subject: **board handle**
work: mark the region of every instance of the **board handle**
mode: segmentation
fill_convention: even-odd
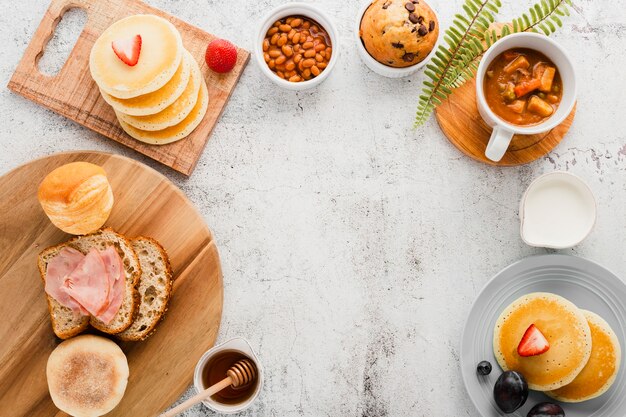
[[[39,25],[32,39],[25,52],[20,65],[25,66],[31,77],[37,78],[37,82],[47,82],[61,75],[66,65],[71,59],[75,49],[80,41],[80,36],[59,73],[55,75],[42,74],[38,67],[38,62],[44,52],[45,47],[53,36],[58,25],[64,14],[69,10],[73,8],[79,8],[85,11],[87,18],[83,30],[84,31],[89,27],[91,11],[93,0],[52,0]]]

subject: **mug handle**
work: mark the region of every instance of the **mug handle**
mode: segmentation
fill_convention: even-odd
[[[497,162],[501,160],[508,148],[513,137],[514,133],[510,130],[502,126],[496,125],[493,129],[491,136],[486,148],[485,153],[486,157],[492,161]]]

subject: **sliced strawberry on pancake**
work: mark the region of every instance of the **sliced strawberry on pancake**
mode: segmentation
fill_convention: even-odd
[[[548,341],[538,328],[533,324],[531,324],[524,334],[518,346],[517,351],[520,356],[525,357],[540,355],[548,351],[550,347],[550,345]]]

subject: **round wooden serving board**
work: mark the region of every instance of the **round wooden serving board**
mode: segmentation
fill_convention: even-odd
[[[172,404],[191,383],[196,360],[214,344],[220,324],[223,300],[222,276],[218,253],[211,233],[200,215],[179,189],[160,174],[143,164],[121,156],[94,152],[59,154],[33,161],[0,177],[0,417],[23,416],[35,417],[66,416],[54,406],[49,395],[46,380],[46,365],[49,354],[61,342],[52,331],[42,283],[36,265],[37,256],[44,248],[67,240],[71,237],[53,226],[42,210],[36,196],[38,185],[51,170],[71,161],[87,161],[103,166],[114,191],[115,205],[106,225],[129,237],[141,235],[153,237],[162,244],[170,256],[175,280],[168,311],[154,334],[145,341],[120,344],[128,359],[130,375],[125,395],[121,402],[108,416],[152,417]]]
[[[561,125],[548,132],[535,135],[515,135],[504,157],[498,162],[491,161],[485,155],[485,150],[491,134],[491,129],[482,119],[477,108],[474,78],[455,90],[435,111],[437,120],[446,137],[462,152],[475,160],[492,165],[503,166],[513,166],[529,163],[547,154],[559,144],[571,126],[576,112],[576,106]]]

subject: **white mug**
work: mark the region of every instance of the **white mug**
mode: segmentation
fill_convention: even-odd
[[[556,42],[541,34],[525,32],[508,35],[501,39],[489,48],[482,58],[477,71],[476,80],[476,86],[477,104],[480,115],[487,124],[493,128],[491,136],[485,152],[486,157],[493,161],[501,160],[508,148],[512,139],[515,134],[529,135],[547,132],[562,123],[572,110],[576,101],[576,78],[573,65],[568,55]],[[563,93],[561,101],[554,114],[539,124],[529,126],[515,125],[503,120],[493,112],[486,102],[483,86],[485,73],[490,64],[498,55],[512,48],[527,48],[541,52],[555,64],[560,75],[563,85]]]

